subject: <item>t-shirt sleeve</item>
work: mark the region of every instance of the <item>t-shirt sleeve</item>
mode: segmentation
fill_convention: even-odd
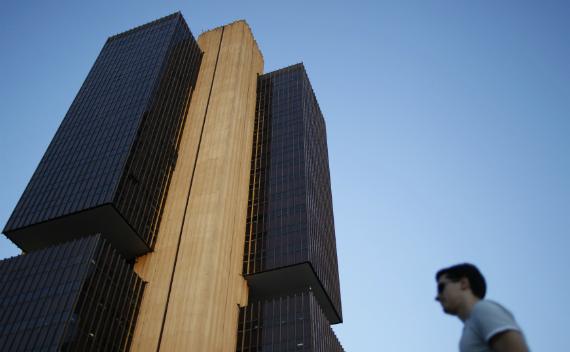
[[[474,326],[485,340],[487,344],[492,337],[499,333],[511,330],[521,331],[520,327],[515,321],[513,315],[508,310],[493,302],[484,300],[477,303],[474,307],[472,313]]]

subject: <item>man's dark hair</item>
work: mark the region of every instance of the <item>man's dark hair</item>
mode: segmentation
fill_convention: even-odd
[[[461,278],[466,277],[469,281],[471,289],[474,295],[479,298],[483,299],[486,293],[486,283],[484,278],[478,268],[471,264],[465,263],[452,266],[448,268],[442,269],[436,273],[436,282],[444,275],[448,278],[453,282],[457,282],[461,280]]]

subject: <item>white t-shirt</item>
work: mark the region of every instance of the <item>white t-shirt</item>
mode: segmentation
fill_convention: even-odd
[[[510,330],[515,330],[522,333],[521,329],[514,319],[513,315],[503,307],[497,303],[486,300],[481,300],[475,304],[468,319],[465,322],[463,335],[460,341],[460,352],[493,352],[489,345],[489,340],[496,334]]]

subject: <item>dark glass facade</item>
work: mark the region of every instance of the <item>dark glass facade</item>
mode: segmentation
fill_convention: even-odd
[[[342,347],[312,292],[306,291],[291,296],[277,297],[266,300],[250,302],[247,307],[240,308],[238,332],[237,352],[282,352],[286,351],[309,352],[344,352]]]
[[[5,234],[26,252],[73,239],[78,235],[101,233],[125,258],[141,255],[153,248],[171,176],[176,163],[179,144],[192,91],[195,85],[202,57],[202,53],[180,13],[177,13],[109,38],[83,84],[4,229]]]
[[[96,235],[0,261],[0,345],[3,351],[31,351],[35,352],[76,351],[128,351],[144,289],[144,283],[106,241]]]
[[[300,67],[278,73],[270,73],[259,77],[258,84],[257,103],[252,158],[246,239],[246,248],[243,271],[245,275],[303,262],[309,261],[309,246],[307,204],[307,191],[305,153],[305,124],[302,107],[303,89],[303,71]]]
[[[342,315],[327,146],[325,122],[303,65],[298,64],[258,77],[256,118],[255,122],[243,272],[250,288],[249,305],[241,310],[237,351],[343,351],[329,324],[342,322]]]
[[[258,107],[256,111],[250,192],[244,261],[244,276],[309,261],[339,314],[341,314],[338,268],[327,148],[325,122],[302,63],[287,68],[260,76],[258,83]]]

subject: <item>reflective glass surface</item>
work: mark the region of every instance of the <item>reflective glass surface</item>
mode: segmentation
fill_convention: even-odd
[[[109,38],[90,71],[4,229],[9,238],[14,230],[111,203],[140,237],[152,248],[171,176],[176,163],[178,147],[191,94],[196,81],[202,54],[180,13],[172,15]]]
[[[255,122],[245,247],[243,266],[243,275],[249,275],[304,262],[310,263],[341,319],[342,317],[330,179],[325,122],[303,65],[298,64],[258,77],[256,117]]]
[[[4,351],[128,351],[144,288],[144,283],[111,247],[99,236],[93,236],[0,261],[0,345]]]
[[[344,351],[325,316],[320,309],[317,301],[309,290],[293,295],[251,302],[247,307],[241,307],[238,324],[238,336],[236,352],[274,352],[295,351],[304,352],[315,351],[340,352]]]

